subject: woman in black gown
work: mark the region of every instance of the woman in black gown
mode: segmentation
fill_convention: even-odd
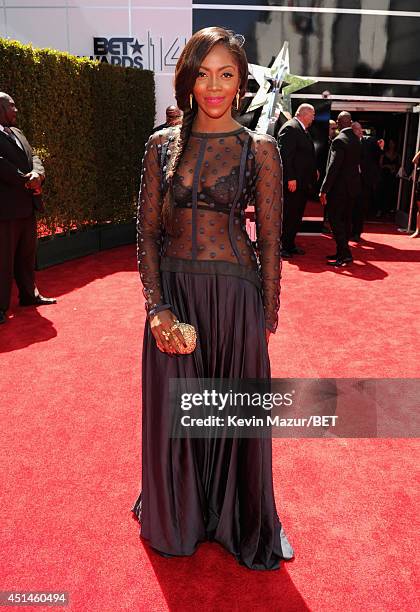
[[[207,28],[196,33],[186,45],[177,64],[175,76],[176,99],[184,114],[182,127],[163,129],[150,137],[144,154],[138,212],[138,263],[147,308],[142,363],[142,491],[132,510],[141,524],[141,537],[164,556],[192,555],[201,541],[218,541],[244,565],[252,569],[276,569],[294,554],[277,515],[273,491],[271,438],[257,439],[175,439],[170,437],[168,382],[170,378],[269,379],[271,375],[267,339],[277,329],[281,272],[280,243],[282,215],[282,167],[275,139],[252,132],[238,124],[232,116],[247,88],[248,62],[239,38],[222,28]],[[183,339],[178,329],[171,329],[176,320],[193,325],[197,331],[197,346],[192,354],[179,354],[177,340]],[[250,203],[256,207],[257,249],[252,246],[245,228],[245,210]]]

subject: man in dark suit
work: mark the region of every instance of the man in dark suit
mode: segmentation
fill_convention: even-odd
[[[369,212],[373,211],[374,204],[376,197],[376,193],[380,178],[380,159],[384,145],[384,140],[375,140],[373,137],[364,135],[362,125],[358,122],[353,122],[352,127],[355,134],[359,137],[361,144],[361,160],[360,165],[361,173],[362,191],[353,210],[352,227],[352,240],[359,242],[362,234],[365,220]]]
[[[353,261],[351,252],[348,243],[350,237],[353,208],[358,197],[361,193],[361,177],[360,173],[361,145],[359,137],[355,134],[352,128],[352,121],[350,113],[344,111],[339,114],[337,122],[340,133],[332,142],[329,155],[326,175],[321,187],[320,200],[323,205],[328,205],[328,216],[336,245],[336,254],[327,257],[329,265],[337,267],[345,266]]]
[[[284,187],[284,202],[282,244],[282,257],[289,258],[296,254],[304,254],[304,251],[296,246],[295,238],[301,224],[307,199],[313,193],[317,179],[317,168],[314,144],[308,130],[314,119],[315,115],[314,107],[308,104],[303,104],[298,107],[294,118],[288,121],[281,127],[278,138],[278,142],[283,165]]]
[[[183,113],[177,106],[171,105],[166,108],[166,122],[157,126],[153,128],[152,133],[159,131],[164,128],[173,127],[181,124],[182,122]]]
[[[35,210],[43,210],[41,195],[41,186],[44,179],[44,169],[40,160],[33,152],[23,133],[16,126],[17,109],[13,100],[9,95],[0,92],[0,323],[6,323],[6,313],[9,307],[13,279],[14,277],[19,290],[20,306],[43,305],[57,302],[54,298],[46,298],[40,295],[36,286],[34,275],[36,248],[36,225]]]

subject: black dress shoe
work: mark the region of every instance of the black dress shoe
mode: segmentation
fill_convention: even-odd
[[[38,296],[30,300],[20,300],[19,304],[21,305],[19,306],[39,306],[53,304],[57,303],[57,300],[54,298],[47,298],[40,295],[38,295]]]
[[[6,323],[7,317],[6,318],[6,314],[5,312],[0,310],[0,324]]]
[[[336,260],[337,258],[337,254],[332,254],[330,255],[326,255],[326,259],[329,260]]]
[[[304,255],[305,253],[306,252],[302,249],[298,247],[294,247],[290,252],[293,254],[300,255]]]
[[[293,253],[290,251],[286,250],[282,249],[284,250],[281,250],[281,257],[285,259],[291,258],[293,257]]]
[[[347,259],[349,258],[345,259],[337,259],[334,261],[328,261],[327,264],[328,265],[335,267],[344,267],[348,265],[348,264],[352,262],[352,259]]]

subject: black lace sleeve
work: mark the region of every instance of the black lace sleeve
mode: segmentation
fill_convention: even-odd
[[[162,132],[158,132],[150,137],[146,145],[142,166],[141,181],[137,212],[137,259],[140,276],[143,286],[143,294],[146,299],[145,307],[148,314],[150,310],[163,304],[164,300],[162,293],[160,274],[160,258],[163,234],[162,225],[162,201],[160,155],[163,142]]]
[[[263,284],[263,298],[266,326],[274,334],[278,324],[278,313],[280,302],[281,254],[281,241],[283,198],[282,164],[276,141],[272,137],[265,135],[258,135],[256,142],[256,170],[257,176],[256,181],[255,204],[257,239],[257,247]]]

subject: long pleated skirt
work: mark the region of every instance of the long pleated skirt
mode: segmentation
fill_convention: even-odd
[[[142,361],[142,477],[141,492],[132,509],[141,526],[140,535],[155,550],[167,556],[193,555],[200,542],[208,540],[220,543],[243,565],[251,569],[267,570],[280,568],[280,560],[291,558],[289,546],[277,513],[273,491],[271,438],[190,438],[176,439],[170,437],[169,398],[169,378],[270,378],[270,365],[266,340],[262,296],[256,282],[246,274],[237,274],[238,266],[224,262],[196,262],[192,270],[167,257],[161,269],[161,279],[165,301],[173,305],[173,311],[180,321],[193,324],[197,331],[197,347],[190,355],[171,355],[161,352],[157,347],[148,322],[145,326]]]

